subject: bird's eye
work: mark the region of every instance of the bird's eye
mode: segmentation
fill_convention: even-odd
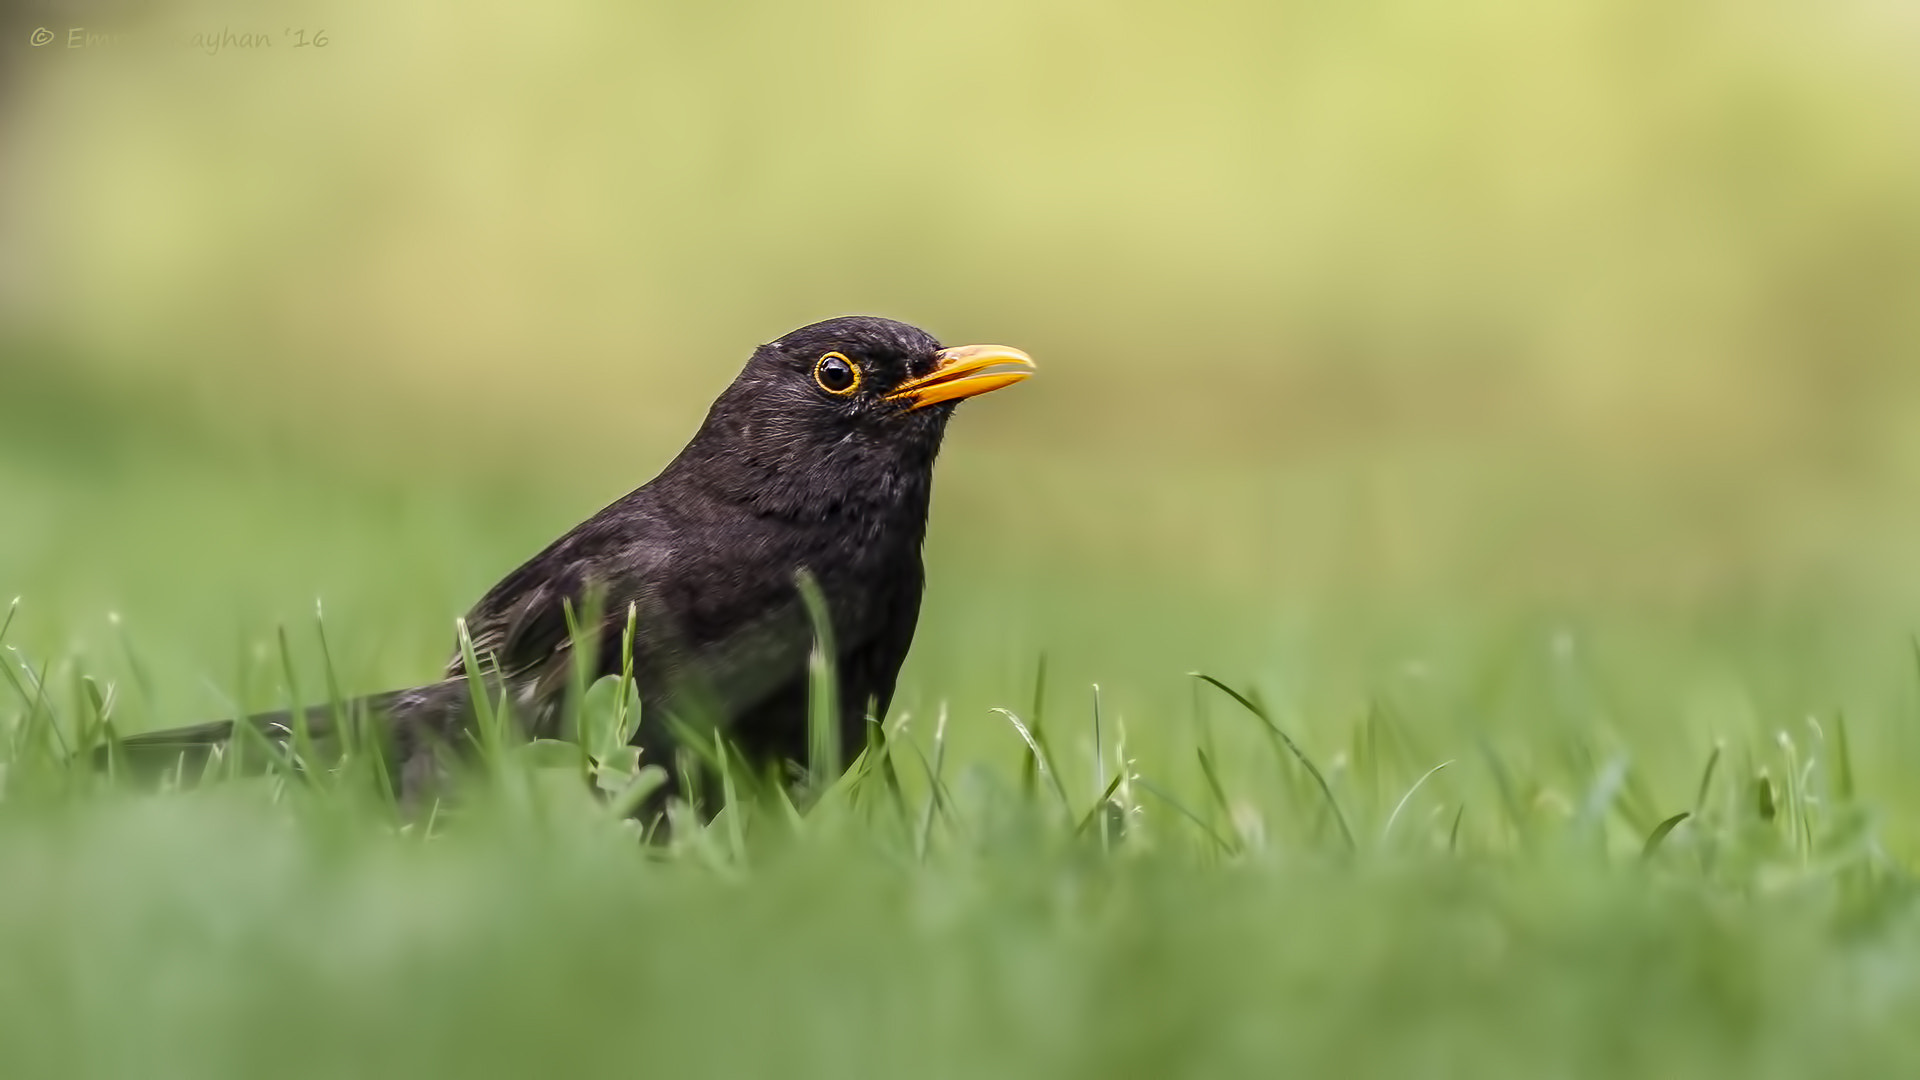
[[[841,352],[828,352],[819,358],[814,370],[815,381],[824,390],[837,396],[851,395],[859,386],[861,381],[860,369]]]

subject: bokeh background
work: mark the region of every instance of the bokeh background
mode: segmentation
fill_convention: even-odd
[[[1647,677],[1613,681],[1609,720],[1675,741],[1675,777],[1694,775],[1708,742],[1846,709],[1910,705],[1909,636],[1920,616],[1920,21],[1906,4],[1461,0],[899,5],[354,2],[86,5],[45,0],[7,9],[0,94],[0,594],[25,598],[8,640],[34,656],[149,684],[120,706],[130,727],[216,715],[261,677],[278,626],[310,657],[316,600],[348,691],[419,680],[445,657],[452,619],[503,571],[664,463],[755,344],[835,313],[875,312],[925,325],[946,342],[1007,342],[1038,357],[1041,377],[963,409],[944,456],[928,553],[933,584],[899,707],[924,717],[947,703],[984,754],[1016,749],[987,707],[1026,701],[1042,653],[1063,696],[1100,682],[1106,707],[1143,740],[1181,727],[1194,668],[1261,684],[1309,737],[1397,693],[1455,719],[1498,657],[1579,653]],[[1873,750],[1918,737],[1887,724],[1858,735]]]

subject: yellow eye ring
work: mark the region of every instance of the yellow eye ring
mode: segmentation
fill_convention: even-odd
[[[823,354],[816,363],[813,373],[816,384],[823,390],[836,396],[848,396],[857,391],[862,381],[861,368],[842,353],[834,351]]]

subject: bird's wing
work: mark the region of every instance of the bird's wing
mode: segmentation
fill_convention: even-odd
[[[531,679],[543,687],[554,674],[563,678],[572,662],[575,625],[589,640],[598,636],[604,653],[609,631],[616,647],[627,620],[626,603],[614,612],[615,593],[626,592],[633,603],[649,578],[666,571],[664,558],[646,558],[642,550],[624,559],[609,559],[610,552],[591,545],[579,545],[573,550],[549,549],[496,585],[466,616],[465,627],[475,655],[484,664],[491,664],[510,679]],[[445,668],[449,678],[465,674],[465,662],[458,642]]]
[[[475,656],[512,676],[547,663],[555,653],[568,651],[573,647],[567,611],[586,633],[598,632],[600,626],[586,623],[596,596],[592,581],[579,566],[570,566],[533,581],[502,602],[483,600],[466,616],[466,628]],[[455,676],[464,673],[464,658],[457,644],[445,674]]]
[[[588,667],[593,677],[618,673],[623,666],[622,642],[630,617],[636,623],[633,664],[646,704],[686,716],[731,717],[758,703],[803,670],[813,635],[793,580],[760,567],[740,567],[739,547],[728,543],[648,542],[648,537],[668,532],[648,519],[628,519],[617,534],[581,533],[546,550],[493,588],[467,616],[467,630],[477,658],[494,665],[538,701],[555,701],[571,677],[575,646],[567,613],[597,645]],[[465,673],[464,658],[457,646],[445,669],[451,678]]]

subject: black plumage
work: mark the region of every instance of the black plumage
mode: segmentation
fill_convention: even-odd
[[[555,735],[574,663],[568,613],[600,612],[592,675],[622,671],[622,633],[631,615],[637,628],[633,657],[644,713],[635,741],[645,761],[676,771],[688,737],[710,740],[714,724],[751,763],[803,761],[807,750],[808,655],[815,637],[796,582],[809,574],[825,602],[836,652],[842,761],[850,760],[864,743],[866,717],[884,715],[913,637],[924,587],[921,548],[928,516],[934,461],[956,402],[1025,378],[1034,365],[1020,351],[992,345],[947,349],[916,327],[876,317],[845,317],[809,325],[759,348],[713,406],[691,441],[654,479],[598,512],[506,576],[476,603],[464,620],[475,652],[494,671],[528,734]],[[382,734],[403,801],[431,792],[451,753],[472,743],[474,709],[458,647],[438,682],[355,702]],[[111,749],[150,761],[217,745],[232,737],[234,721],[225,721],[128,738]],[[283,712],[239,720],[282,740],[291,726]],[[310,731],[323,738],[333,724],[333,710],[316,707],[304,718]]]

